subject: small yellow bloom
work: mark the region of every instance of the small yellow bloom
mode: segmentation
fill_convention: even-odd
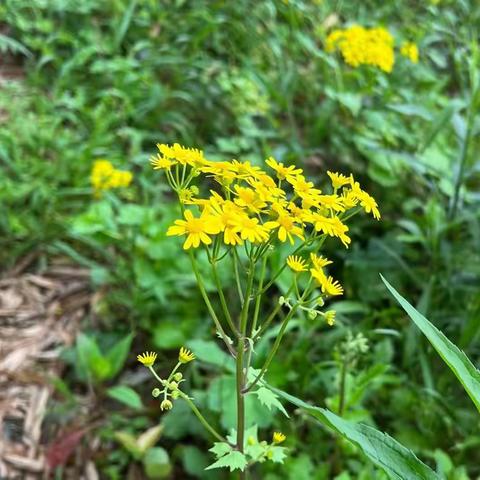
[[[273,443],[275,444],[279,444],[285,441],[286,437],[283,433],[279,432],[274,432],[273,435]]]
[[[322,256],[319,256],[314,253],[310,253],[310,258],[315,269],[320,269],[328,265],[333,263],[332,261]]]
[[[109,190],[115,188],[127,187],[131,183],[133,176],[131,172],[115,169],[112,163],[107,160],[96,160],[93,166],[90,180],[96,194],[99,195],[104,190]]]
[[[307,271],[307,266],[305,260],[298,256],[291,255],[287,257],[287,264],[293,271],[298,273]]]
[[[334,172],[328,171],[327,170],[327,175],[330,177],[332,185],[335,190],[344,186],[345,185],[349,184],[350,180],[349,178],[342,174]]]
[[[251,218],[246,215],[242,215],[237,218],[233,220],[234,225],[239,228],[240,235],[242,240],[247,240],[252,243],[261,242],[268,240],[269,236],[269,230],[267,226],[260,224],[258,218],[255,217]]]
[[[282,163],[277,162],[273,157],[269,157],[266,161],[266,164],[272,168],[276,173],[278,179],[281,180],[287,179],[289,182],[293,180],[302,173],[302,169],[298,169],[293,166],[289,166],[287,167]]]
[[[167,410],[171,410],[173,407],[173,405],[171,401],[167,399],[166,399],[161,402],[160,407],[162,411]]]
[[[187,238],[184,243],[183,248],[186,250],[192,247],[198,248],[201,242],[207,245],[211,244],[212,240],[208,235],[218,234],[221,230],[221,226],[217,218],[204,211],[199,218],[195,218],[190,210],[186,210],[184,213],[185,220],[176,220],[173,226],[170,226],[167,232],[167,236],[178,235],[187,235]]]
[[[332,296],[343,295],[343,288],[338,281],[334,281],[332,277],[330,276],[327,277],[324,272],[320,269],[311,269],[310,272],[313,278],[317,281],[321,288],[322,292],[327,295]]]
[[[157,154],[149,159],[151,164],[155,170],[160,169],[165,169],[165,170],[170,168],[176,163],[170,159],[158,154]]]
[[[265,223],[265,227],[272,229],[278,228],[278,238],[281,242],[285,242],[288,239],[293,246],[294,240],[293,235],[303,240],[304,239],[303,232],[302,228],[295,224],[296,219],[290,215],[286,210],[282,210],[278,212],[278,218],[274,221],[270,221]]]
[[[189,350],[184,348],[185,347],[181,347],[179,353],[178,360],[180,363],[185,364],[189,362],[194,360],[196,358],[194,354],[190,351]]]
[[[146,367],[150,367],[154,364],[157,357],[157,353],[153,352],[144,352],[143,354],[139,355],[137,355],[137,360],[141,363]]]
[[[412,42],[404,42],[401,47],[400,51],[401,55],[407,58],[413,63],[418,63],[419,57],[419,53],[418,48],[416,44]]]

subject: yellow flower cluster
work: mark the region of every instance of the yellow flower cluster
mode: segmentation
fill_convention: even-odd
[[[327,276],[324,272],[324,267],[332,263],[331,261],[321,256],[316,255],[315,253],[311,253],[310,256],[310,265],[309,263],[311,277],[316,281],[325,295],[334,296],[343,294],[343,288],[338,281],[334,281],[331,276]],[[294,273],[299,273],[307,271],[307,264],[305,260],[298,256],[290,255],[287,259],[287,264]]]
[[[131,172],[115,169],[111,162],[107,160],[98,160],[94,162],[91,174],[91,183],[97,195],[102,192],[101,191],[115,188],[126,187],[131,183],[133,177]]]
[[[336,29],[329,34],[326,40],[326,48],[327,52],[340,51],[346,63],[353,67],[357,67],[361,65],[368,65],[377,67],[388,73],[392,71],[395,59],[394,48],[394,39],[390,32],[384,28],[380,27],[372,28],[367,28],[357,25],[353,25],[344,29]]]
[[[419,53],[418,48],[416,44],[412,42],[404,42],[401,47],[400,51],[401,55],[407,58],[413,63],[418,63],[419,57]]]
[[[236,246],[246,243],[267,245],[277,241],[294,243],[296,239],[306,242],[320,235],[338,237],[347,248],[351,240],[347,233],[349,229],[342,219],[347,215],[347,211],[359,206],[379,220],[380,215],[376,201],[360,187],[353,177],[330,172],[332,192],[325,194],[306,179],[301,169],[284,165],[270,157],[265,163],[274,171],[274,176],[248,162],[232,161],[213,162],[206,159],[201,151],[182,147],[177,144],[170,146],[162,144],[157,146],[160,153],[151,158],[153,168],[165,170],[168,181],[179,196],[183,211],[184,219],[179,219],[167,230],[167,235],[185,236],[184,249],[212,244],[212,237],[228,246]],[[219,185],[218,191],[210,190],[206,197],[199,196],[199,188],[190,183],[201,175],[213,180]]]

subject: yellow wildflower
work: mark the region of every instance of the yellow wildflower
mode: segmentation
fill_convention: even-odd
[[[287,257],[287,264],[293,271],[298,273],[307,271],[307,266],[305,260],[298,256],[292,255],[291,255]]]
[[[178,360],[180,363],[184,364],[188,363],[196,358],[194,354],[189,350],[183,347],[181,347],[179,351]]]
[[[284,242],[288,239],[293,246],[294,240],[293,235],[303,240],[304,238],[302,228],[301,228],[295,224],[296,219],[288,214],[285,210],[281,210],[283,211],[278,212],[278,218],[274,221],[270,221],[265,224],[265,227],[272,229],[278,228],[278,237],[281,242]]]
[[[327,171],[327,175],[330,177],[333,188],[336,190],[342,187],[347,184],[349,184],[350,180],[348,176],[347,178],[345,175],[329,171]]]
[[[287,179],[289,181],[294,180],[298,174],[299,176],[302,172],[302,169],[296,169],[295,166],[289,166],[287,167],[282,163],[277,162],[273,157],[270,157],[266,160],[266,164],[272,168],[276,173],[278,179],[281,180]]]
[[[318,256],[317,254],[311,252],[310,257],[311,261],[315,269],[320,269],[328,265],[333,263],[332,261],[322,256]]]
[[[178,235],[187,235],[187,238],[184,243],[183,247],[185,250],[191,247],[198,248],[201,242],[207,245],[209,245],[212,241],[208,235],[218,234],[221,230],[221,226],[217,218],[204,211],[199,218],[195,218],[190,210],[186,210],[184,214],[185,220],[175,220],[174,225],[169,227],[167,231],[167,236]]]
[[[153,352],[145,352],[140,355],[137,355],[137,360],[144,365],[144,366],[149,367],[153,366],[157,357],[157,353]]]
[[[285,441],[286,437],[283,433],[279,432],[274,432],[273,435],[272,440],[274,444],[279,444]]]
[[[242,215],[232,221],[238,228],[242,239],[250,241],[251,243],[262,242],[268,240],[269,236],[269,229],[265,226],[260,224],[258,218],[251,218],[246,215]]]
[[[327,277],[324,272],[320,269],[311,269],[310,272],[313,278],[317,281],[321,288],[322,292],[327,295],[333,296],[342,295],[343,293],[343,288],[338,281],[334,281],[332,277],[330,276]]]
[[[91,183],[96,192],[97,196],[101,191],[115,188],[126,187],[131,183],[133,176],[130,172],[115,169],[112,163],[107,160],[98,160],[94,162],[91,175]]]
[[[342,198],[337,195],[321,195],[316,198],[321,205],[321,206],[327,209],[332,210],[338,212],[344,212],[345,208],[342,202]]]
[[[347,248],[351,240],[345,233],[349,230],[346,225],[342,223],[340,219],[336,216],[330,217],[326,217],[322,215],[318,214],[313,214],[312,217],[314,224],[316,230],[328,235],[338,237]]]
[[[254,190],[250,188],[242,187],[235,185],[236,197],[234,201],[238,206],[244,207],[248,209],[254,213],[258,213],[266,207],[266,203],[260,198]]]
[[[193,167],[200,167],[206,164],[207,162],[203,156],[203,152],[197,149],[184,147],[177,143],[172,146],[165,144],[157,144],[157,147],[162,155],[168,159],[173,160],[177,162],[182,165],[189,165]]]
[[[165,169],[165,170],[170,168],[176,163],[170,159],[158,154],[157,154],[149,159],[151,164],[155,170],[160,169]]]
[[[401,47],[400,51],[401,55],[407,58],[413,63],[418,63],[419,57],[419,53],[418,48],[416,44],[412,42],[404,42]]]

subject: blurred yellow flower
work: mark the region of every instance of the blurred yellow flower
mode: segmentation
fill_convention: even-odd
[[[116,169],[110,161],[101,159],[95,161],[92,170],[90,179],[96,195],[100,195],[102,191],[115,188],[126,187],[131,183],[133,176],[131,172]]]
[[[401,47],[400,51],[401,55],[407,58],[413,63],[418,63],[419,57],[419,53],[418,48],[416,44],[412,42],[404,42]]]
[[[153,366],[157,357],[157,353],[153,352],[145,352],[140,355],[137,355],[137,360],[144,365],[144,366],[149,367]]]
[[[279,444],[285,441],[286,437],[283,433],[279,432],[275,432],[273,433],[273,437],[272,439],[274,444]]]
[[[196,358],[194,354],[189,350],[184,348],[185,347],[181,347],[179,351],[178,361],[183,364],[185,364],[189,362],[194,360]]]

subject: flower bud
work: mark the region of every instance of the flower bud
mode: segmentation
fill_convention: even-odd
[[[174,390],[178,390],[178,383],[174,381],[173,381],[169,383],[169,386],[168,384],[169,389]]]
[[[173,405],[171,401],[167,399],[166,399],[162,401],[160,407],[162,411],[165,410],[171,410],[173,407]]]
[[[249,436],[247,440],[248,445],[251,446],[255,445],[256,443],[255,438],[253,436]]]
[[[175,381],[179,382],[180,381],[181,381],[183,377],[182,373],[178,372],[176,373],[175,373],[173,377]]]
[[[161,394],[161,390],[158,388],[154,388],[152,391],[152,395],[155,399],[156,398]]]
[[[324,304],[325,303],[323,298],[321,297],[319,297],[317,301],[317,303],[321,308]]]
[[[308,311],[308,316],[310,320],[314,320],[317,316],[317,311],[313,309],[312,309]]]
[[[192,194],[197,195],[199,194],[199,190],[197,186],[193,185],[190,188],[190,192],[191,190]]]
[[[285,298],[284,296],[280,296],[278,300],[279,305],[283,306],[285,303]]]

